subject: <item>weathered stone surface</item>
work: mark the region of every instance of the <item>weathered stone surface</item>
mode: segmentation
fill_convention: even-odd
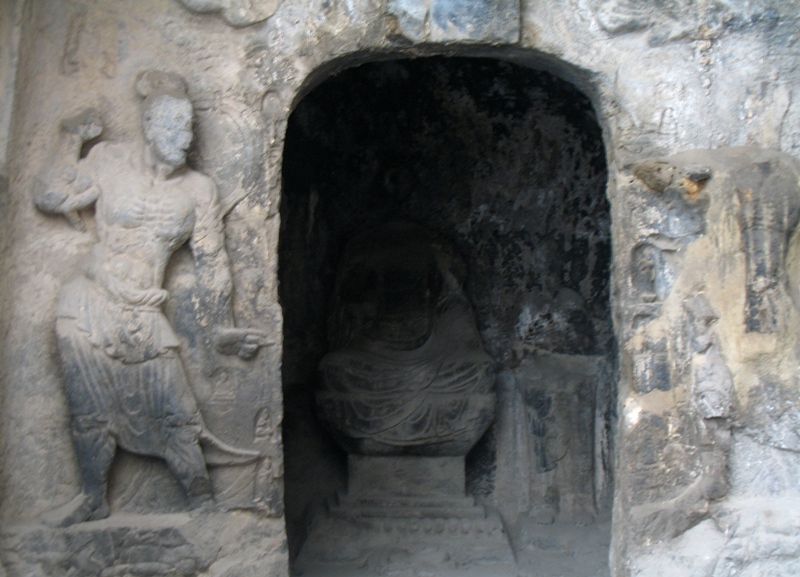
[[[254,24],[267,19],[274,14],[283,0],[180,0],[188,9],[201,13],[220,13],[226,22],[234,26],[245,26]]]
[[[174,573],[217,575],[288,574],[283,537],[267,537],[258,524],[283,515],[284,451],[286,456],[288,545],[295,553],[304,538],[304,512],[330,497],[334,512],[346,509],[347,458],[312,416],[317,362],[330,350],[324,325],[337,258],[349,237],[390,220],[412,220],[452,242],[470,271],[465,286],[485,349],[499,368],[497,419],[465,461],[466,490],[500,512],[521,573],[587,575],[795,575],[797,566],[798,401],[800,245],[795,234],[800,123],[797,6],[789,0],[633,1],[267,0],[142,0],[121,6],[114,0],[17,0],[0,7],[0,336],[0,520],[5,535],[23,522],[48,545],[39,551],[51,561],[0,567],[0,575],[63,574],[96,558],[109,574],[160,573],[169,558]],[[188,247],[175,247],[154,286],[171,293],[161,310],[180,347],[174,347],[206,427],[231,445],[258,451],[260,462],[210,469],[209,478],[219,508],[255,507],[245,514],[214,513],[203,517],[207,541],[169,520],[187,511],[186,493],[163,460],[119,450],[108,476],[110,518],[61,529],[31,528],[32,520],[80,491],[79,459],[73,447],[63,368],[53,327],[59,291],[90,256],[104,225],[103,203],[54,218],[40,213],[33,202],[36,179],[63,168],[64,154],[51,152],[60,139],[73,160],[99,153],[110,141],[132,149],[142,146],[141,109],[130,88],[138,75],[149,68],[184,75],[196,113],[195,143],[187,158],[192,169],[213,179],[220,194],[236,322],[265,331],[265,346],[249,361],[219,354],[201,322],[204,281]],[[113,554],[66,554],[60,535],[93,536],[98,523],[128,536],[136,523],[168,529],[189,544],[224,544],[216,562],[199,549],[150,547],[152,532],[140,529]],[[411,539],[400,555],[382,557],[376,567],[402,574],[431,572],[444,558]],[[100,138],[81,144],[60,131],[59,122],[95,108],[105,128]],[[426,56],[482,57],[471,61],[423,60]],[[97,529],[97,546],[109,542],[110,531]],[[465,556],[462,536],[450,551]],[[40,555],[16,540],[20,554]],[[612,562],[605,563],[611,533]]]
[[[444,577],[496,575],[500,577],[511,577],[517,575],[514,559],[500,518],[495,514],[487,516],[483,508],[473,507],[478,514],[465,518],[428,516],[405,518],[371,517],[354,519],[318,516],[311,528],[307,546],[296,563],[297,570],[312,577],[332,576],[407,575],[440,575]]]
[[[511,549],[495,521],[482,525],[486,512],[467,498],[464,459],[494,420],[496,364],[483,348],[472,308],[461,286],[468,271],[447,242],[417,225],[395,221],[353,237],[346,245],[338,267],[328,323],[330,352],[322,358],[316,402],[319,418],[348,455],[348,487],[328,513],[332,518],[322,530],[323,519],[311,519],[312,528],[295,563],[299,571],[323,574],[362,567],[364,560],[385,555],[388,544],[374,533],[376,528],[393,525],[395,518],[417,519],[432,537],[419,542],[412,534],[420,532],[409,525],[410,539],[391,537],[391,546],[411,556],[410,564],[418,565],[416,549],[431,549],[430,570],[452,572],[452,559],[461,572],[513,572]],[[457,538],[432,535],[434,524],[444,527],[456,523],[478,535],[468,547]],[[385,562],[379,562],[367,572],[386,571]]]
[[[328,324],[331,351],[320,361],[321,386],[316,396],[318,417],[350,455],[465,456],[487,429],[495,416],[494,385],[496,370],[493,359],[484,351],[475,322],[474,313],[463,291],[464,265],[445,242],[419,226],[403,223],[391,223],[351,239],[341,257]]]
[[[57,527],[108,517],[107,480],[117,447],[139,455],[163,458],[186,492],[190,505],[196,507],[212,498],[212,484],[207,465],[242,465],[261,460],[259,451],[233,448],[212,434],[202,419],[176,350],[181,345],[160,309],[170,294],[159,286],[172,252],[190,239],[200,284],[198,288],[200,304],[195,307],[199,326],[213,326],[208,345],[220,353],[250,359],[267,338],[262,331],[232,327],[230,271],[221,228],[220,199],[212,180],[185,167],[186,153],[192,138],[193,111],[185,82],[179,75],[148,70],[137,77],[136,90],[143,99],[143,145],[138,148],[116,143],[97,143],[84,160],[80,158],[82,145],[100,136],[103,126],[97,112],[91,109],[61,122],[59,142],[47,171],[34,185],[34,203],[44,213],[64,216],[75,229],[86,230],[80,212],[99,204],[95,219],[98,238],[86,268],[63,286],[57,307],[55,327],[71,421],[71,433],[82,481],[81,493],[71,502],[48,513],[46,522]]]
[[[607,434],[597,423],[607,411],[614,411],[610,391],[604,390],[610,367],[602,357],[570,355],[539,355],[500,375],[501,422],[497,428],[498,463],[495,478],[496,504],[508,522],[513,523],[520,517],[527,517],[548,524],[558,519],[573,520],[593,515],[598,507],[602,510],[608,485],[604,487],[602,460],[610,458],[601,447]],[[602,438],[594,441],[596,435]]]
[[[638,2],[634,0],[594,0],[596,18],[603,30],[614,35],[636,32],[645,29],[649,29],[649,44],[657,44],[678,39],[695,34],[702,26],[709,30],[724,28],[742,28],[764,21],[773,26],[779,18],[777,11],[765,3],[752,3],[732,2],[724,0],[712,2],[705,10],[695,10],[691,0],[674,0],[662,2]]]
[[[773,563],[759,560],[759,552],[749,562],[732,550],[727,519],[738,519],[746,501],[768,495],[789,505],[795,497],[790,481],[793,457],[788,453],[776,459],[780,446],[792,453],[797,450],[788,421],[796,410],[784,391],[793,389],[796,378],[792,372],[762,365],[763,358],[782,359],[793,358],[797,339],[791,326],[798,313],[790,289],[793,284],[793,212],[790,203],[800,196],[796,160],[785,155],[752,147],[685,152],[674,157],[640,164],[634,172],[652,189],[659,190],[667,213],[677,207],[702,207],[699,234],[689,236],[678,250],[680,267],[676,268],[672,289],[658,313],[637,329],[641,335],[658,335],[663,343],[664,365],[672,393],[682,399],[674,404],[639,385],[640,400],[630,396],[624,413],[628,429],[619,451],[648,457],[630,465],[637,473],[619,476],[618,496],[637,504],[630,508],[631,536],[646,547],[661,540],[652,559],[646,554],[632,575],[658,575],[660,571],[690,570],[680,535],[716,525],[725,537],[708,556],[705,570],[698,561],[697,574],[728,575],[738,571],[770,571],[790,575],[793,566],[787,557]],[[668,560],[665,570],[653,559]],[[683,307],[683,321],[674,305]],[[774,335],[758,339],[748,335]],[[642,380],[634,368],[632,378]]]
[[[389,12],[396,20],[398,33],[409,40],[417,41],[516,42],[519,37],[520,15],[519,0],[388,0],[387,7]]]
[[[7,168],[15,92],[17,84],[17,73],[19,65],[19,47],[22,24],[22,8],[24,3],[20,1],[8,1],[0,9],[0,38],[3,42],[0,46],[0,86],[2,90],[2,105],[0,105],[0,175],[7,178]]]
[[[102,577],[133,575],[194,577],[207,576],[284,576],[288,567],[273,555],[286,547],[281,521],[259,519],[254,513],[235,513],[148,515],[121,515],[105,520],[80,524],[64,529],[55,529],[33,524],[6,526],[0,535],[0,556],[12,575],[38,575],[49,577],[75,574]]]

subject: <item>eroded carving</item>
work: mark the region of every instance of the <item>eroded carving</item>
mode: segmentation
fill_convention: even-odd
[[[691,394],[689,406],[684,408],[685,418],[693,422],[696,451],[693,480],[671,498],[633,508],[632,514],[638,527],[653,538],[674,538],[708,518],[713,504],[726,496],[729,488],[728,475],[728,464],[731,445],[731,422],[733,415],[733,383],[731,375],[722,357],[719,342],[713,326],[719,317],[701,292],[684,301],[690,344],[691,361],[689,378]]]
[[[388,13],[395,18],[397,34],[412,41],[479,40],[489,40],[511,42],[518,42],[520,31],[520,7],[519,0],[473,0],[466,2],[459,0],[389,0],[387,7]]]
[[[464,455],[477,441],[494,418],[495,397],[493,391],[495,376],[494,362],[483,349],[470,306],[462,290],[463,266],[427,232],[413,225],[397,224],[355,238],[348,246],[339,269],[330,334],[334,349],[320,364],[323,386],[317,397],[319,415],[349,453],[371,455],[400,454],[435,455]]]
[[[212,178],[217,185],[222,215],[226,213],[254,191],[257,184],[263,176],[263,166],[265,131],[257,115],[250,113],[244,103],[233,99],[221,101],[195,102],[195,134],[192,149],[191,164],[199,171]]]
[[[692,151],[664,159],[651,159],[636,165],[633,173],[649,187],[661,193],[668,206],[667,235],[684,245],[705,232],[704,216],[710,201],[706,188],[713,171],[718,200],[729,204],[716,210],[734,209],[736,222],[740,231],[745,262],[745,328],[747,332],[772,333],[778,331],[782,303],[788,295],[786,261],[791,237],[800,220],[800,187],[797,182],[800,169],[795,160],[786,155],[752,147],[743,147],[708,151]],[[696,164],[695,157],[708,163]]]
[[[142,124],[144,141],[139,144],[102,142],[94,146],[84,160],[78,160],[82,143],[99,135],[102,128],[98,115],[90,111],[62,123],[60,144],[50,171],[36,183],[35,203],[42,212],[65,216],[74,227],[83,228],[80,211],[94,205],[97,239],[84,269],[63,287],[58,301],[56,331],[71,419],[71,431],[82,479],[82,492],[71,502],[49,513],[45,519],[53,525],[68,525],[109,515],[106,497],[108,472],[118,446],[134,453],[163,458],[182,485],[192,506],[211,502],[213,493],[206,465],[245,463],[258,459],[259,452],[234,448],[217,439],[205,426],[178,353],[179,341],[161,308],[170,295],[162,287],[169,257],[182,245],[189,241],[200,282],[199,296],[205,307],[200,311],[199,326],[217,326],[213,342],[218,352],[250,359],[267,338],[260,330],[234,327],[231,305],[232,287],[218,195],[213,180],[186,167],[186,151],[191,143],[193,111],[184,80],[177,75],[151,71],[140,75],[135,88],[143,99]]]
[[[548,435],[547,421],[551,414],[553,398],[540,390],[523,390],[523,398],[525,402],[525,412],[528,419],[528,425],[532,448],[531,462],[534,470],[539,473],[549,472],[557,466],[557,459],[550,456],[546,442]]]
[[[663,300],[659,296],[657,286],[659,279],[658,272],[661,266],[661,253],[656,247],[649,243],[641,243],[634,248],[632,260],[632,269],[631,274],[633,281],[634,289],[638,295],[638,300],[643,303],[651,303],[657,300]]]
[[[272,417],[269,407],[264,406],[258,411],[255,418],[254,444],[263,456],[256,470],[255,477],[255,502],[273,510],[283,501],[279,486],[274,482],[284,476],[282,437],[280,423]],[[282,504],[278,506],[282,509]]]
[[[705,233],[709,200],[703,190],[712,176],[711,168],[698,164],[677,164],[670,159],[655,158],[641,162],[633,168],[634,175],[649,188],[659,193],[659,198],[646,201],[658,216],[655,222],[647,223],[656,231],[642,240],[634,247],[631,257],[631,285],[634,301],[630,307],[630,323],[634,332],[641,331],[642,327],[661,314],[661,306],[672,290],[676,278],[682,269],[686,247]],[[663,346],[645,335],[644,340],[648,342],[640,347],[642,354],[649,355],[648,351],[663,352]],[[660,386],[642,384],[637,388],[648,391],[657,388],[668,390],[670,385],[663,381]],[[642,357],[639,363],[641,369],[643,363],[653,365],[654,359]],[[655,373],[651,370],[638,371],[647,378]],[[663,363],[659,362],[657,371],[663,373]]]
[[[745,323],[747,332],[772,333],[778,329],[779,309],[778,301],[787,280],[785,265],[789,237],[796,227],[800,218],[800,189],[798,185],[798,173],[778,158],[757,161],[736,171],[735,175],[736,197],[738,201],[737,217],[741,232],[746,260],[746,284]]]
[[[669,2],[657,3],[637,2],[629,0],[605,0],[597,2],[596,11],[596,17],[602,28],[612,34],[620,34],[631,32],[658,25],[664,28],[660,33],[671,39],[678,35],[685,34],[688,25],[682,22],[687,11],[687,0],[674,0]]]
[[[67,76],[71,76],[86,68],[93,68],[108,78],[113,78],[117,75],[118,57],[118,24],[117,19],[110,15],[101,18],[93,23],[85,6],[77,6],[69,21],[69,25],[61,59],[61,73]]]
[[[721,355],[719,343],[713,327],[719,317],[703,294],[698,294],[685,301],[684,307],[688,313],[692,355],[692,401],[703,419],[729,418],[732,414],[733,386],[732,379]]]
[[[194,12],[203,13],[219,13],[224,20],[232,26],[241,27],[261,22],[271,17],[281,5],[282,0],[179,0],[185,7]]]
[[[631,279],[634,301],[630,307],[631,327],[635,332],[655,318],[660,314],[663,301],[671,288],[671,268],[662,249],[652,242],[644,241],[635,246],[632,252],[631,263]]]
[[[714,326],[719,317],[703,293],[698,293],[685,301],[684,306],[687,313],[691,343],[691,405],[701,418],[698,425],[698,443],[701,472],[697,480],[685,493],[698,501],[697,510],[707,510],[709,503],[723,498],[728,492],[728,460],[731,444],[731,425],[734,407],[734,390],[732,376],[722,356],[720,344]],[[689,503],[683,503],[685,512]]]
[[[762,5],[740,4],[725,2],[715,3],[713,9],[705,11],[692,9],[692,0],[593,0],[595,16],[600,27],[611,35],[617,35],[640,31],[648,30],[648,44],[657,45],[687,37],[706,38],[719,33],[723,28],[740,26],[743,21],[753,24],[763,22],[770,26],[774,24],[778,16],[775,10]]]
[[[657,390],[669,391],[672,387],[672,380],[670,368],[667,337],[656,328],[649,330],[645,328],[637,337],[635,351],[633,355],[633,383],[637,392],[644,394]]]

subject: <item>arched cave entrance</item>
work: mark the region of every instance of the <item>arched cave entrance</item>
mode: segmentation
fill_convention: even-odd
[[[289,121],[284,158],[279,265],[280,297],[284,312],[284,356],[283,365],[286,516],[291,557],[295,559],[309,531],[309,519],[324,514],[325,503],[347,489],[347,456],[318,418],[315,397],[320,385],[319,364],[331,348],[332,296],[343,251],[351,238],[393,222],[411,223],[445,240],[461,258],[464,293],[473,309],[482,345],[497,367],[497,405],[494,422],[466,458],[466,492],[499,513],[520,565],[535,564],[539,571],[570,569],[572,575],[594,575],[607,562],[612,488],[612,430],[615,422],[614,375],[615,344],[609,302],[611,249],[609,205],[605,193],[607,174],[601,131],[589,100],[577,88],[551,74],[489,58],[430,57],[369,63],[343,71],[317,86],[298,104]]]

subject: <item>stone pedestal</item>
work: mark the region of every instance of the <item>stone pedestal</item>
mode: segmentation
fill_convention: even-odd
[[[293,566],[294,574],[309,577],[433,576],[438,577],[516,577],[514,558],[499,515],[475,504],[473,499],[447,499],[424,501],[398,502],[396,507],[378,506],[373,507],[353,506],[348,498],[330,501],[326,513],[315,517],[306,542]]]
[[[384,498],[423,497],[427,498],[446,497],[465,497],[465,460],[463,456],[426,457],[408,456],[372,456],[348,455],[348,493],[350,497],[371,499],[377,497]]]
[[[348,492],[337,496],[328,503],[331,517],[343,519],[353,519],[361,517],[378,518],[459,519],[477,519],[486,517],[484,509],[476,506],[474,499],[466,495],[464,457],[452,457],[364,456],[350,455],[348,459]]]
[[[392,575],[481,576],[515,576],[513,555],[499,515],[489,512],[465,493],[464,457],[350,456],[348,460],[348,491],[329,500],[325,512],[315,516],[308,537],[294,566],[297,575],[316,577]]]

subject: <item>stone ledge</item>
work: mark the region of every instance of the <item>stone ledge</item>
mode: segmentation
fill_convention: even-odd
[[[335,517],[331,515],[319,515],[312,523],[309,535],[293,568],[293,574],[305,577],[370,577],[377,575],[456,577],[467,576],[516,577],[517,573],[513,554],[502,522],[496,513],[485,513],[484,507],[476,506],[475,510],[482,514],[477,518]]]
[[[286,541],[282,520],[263,518],[253,512],[212,512],[159,515],[119,514],[103,520],[83,523],[66,528],[51,528],[35,522],[6,526],[0,534],[0,557],[10,577],[36,576],[41,577],[124,577],[133,576],[208,577],[281,576],[286,574]]]

